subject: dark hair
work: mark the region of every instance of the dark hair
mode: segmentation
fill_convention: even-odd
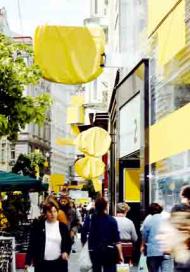
[[[58,211],[59,210],[59,206],[57,202],[55,201],[57,200],[52,199],[47,201],[46,201],[43,206],[43,213],[45,214],[48,212],[46,211],[51,211],[53,207]]]
[[[149,207],[149,214],[151,214],[152,215],[161,213],[163,210],[162,206],[161,206],[157,203],[151,203]]]
[[[183,197],[188,199],[190,202],[190,185],[185,185],[187,186],[183,186],[181,189],[181,196],[183,196]]]
[[[96,199],[95,204],[96,212],[99,214],[103,214],[105,210],[107,207],[107,202],[103,197],[99,197],[101,198]]]

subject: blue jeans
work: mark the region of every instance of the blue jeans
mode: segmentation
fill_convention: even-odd
[[[147,257],[147,264],[149,271],[150,272],[172,272],[173,270],[173,259],[169,256],[150,256],[152,257]]]

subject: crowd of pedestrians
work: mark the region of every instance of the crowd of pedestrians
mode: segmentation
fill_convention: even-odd
[[[46,272],[50,271],[59,272],[68,272],[68,261],[71,250],[74,254],[75,251],[73,246],[77,233],[81,233],[81,243],[83,247],[87,241],[93,272],[117,272],[117,263],[129,262],[126,252],[131,252],[130,259],[133,259],[133,253],[139,239],[142,241],[140,251],[146,258],[147,271],[152,272],[185,272],[190,271],[190,186],[184,186],[180,193],[181,203],[174,206],[170,212],[166,212],[162,206],[157,203],[152,203],[149,208],[149,214],[145,219],[141,226],[141,237],[138,237],[134,224],[131,220],[127,218],[127,214],[130,209],[129,205],[125,202],[117,204],[116,216],[114,217],[108,214],[108,204],[106,200],[101,197],[87,206],[80,205],[76,206],[72,200],[67,197],[57,199],[53,196],[48,196],[42,206],[42,214],[40,218],[34,221],[31,233],[31,237],[26,260],[26,268],[33,264],[35,267],[35,272]],[[126,247],[128,251],[125,251]]]

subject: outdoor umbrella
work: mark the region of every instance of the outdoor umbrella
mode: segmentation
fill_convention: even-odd
[[[41,191],[47,190],[48,186],[48,184],[43,184],[41,181],[34,178],[28,176],[24,176],[20,175],[10,172],[0,171],[0,191],[18,191],[20,190]]]

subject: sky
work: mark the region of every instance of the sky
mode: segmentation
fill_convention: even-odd
[[[22,35],[27,35],[33,36],[34,31],[36,26],[44,24],[68,25],[73,26],[78,26],[83,24],[83,19],[89,17],[90,4],[90,0],[0,0],[0,8],[5,7],[7,12],[9,26],[12,31]],[[19,2],[20,4],[20,17],[19,14]]]

